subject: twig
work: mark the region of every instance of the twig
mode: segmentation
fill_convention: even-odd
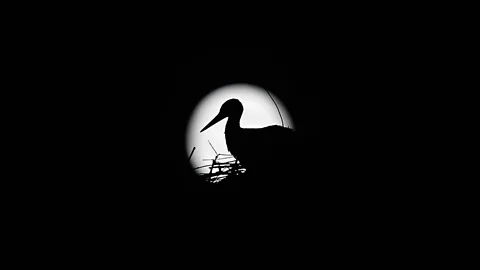
[[[214,151],[217,156],[218,154],[217,152],[212,145],[209,140],[208,141],[210,145]]]
[[[190,155],[188,159],[190,162],[190,160],[192,156],[194,151],[195,151],[196,147],[193,147],[193,148]]]
[[[223,158],[219,158],[216,160],[223,160],[227,159],[231,159],[234,157],[225,157]],[[232,159],[232,161],[233,161],[233,160]]]
[[[281,119],[282,125],[282,127],[284,127],[283,118],[277,105],[275,101],[271,95],[270,95],[269,91],[265,89],[268,94],[273,101],[276,107]]]
[[[212,165],[210,169],[210,174],[212,174],[213,169],[215,166],[215,162],[217,161],[213,160],[212,163]]]
[[[212,165],[205,165],[201,166],[194,168],[194,170],[201,169],[202,168],[209,167]]]

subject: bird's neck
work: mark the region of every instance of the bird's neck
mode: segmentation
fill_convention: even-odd
[[[234,131],[240,129],[240,123],[239,125],[241,115],[234,115],[229,117],[226,125],[225,132],[226,133],[230,131]]]

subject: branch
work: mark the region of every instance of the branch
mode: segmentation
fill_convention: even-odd
[[[281,119],[282,125],[283,128],[284,126],[283,119],[279,109],[275,101],[271,95],[270,95],[269,91],[265,89],[268,94],[273,101],[276,107]]]
[[[217,156],[218,154],[217,152],[212,145],[209,140],[208,141],[210,145],[214,151]]]
[[[190,155],[188,160],[190,161],[190,160],[192,156],[194,151],[195,151],[196,147],[193,147],[193,148]]]

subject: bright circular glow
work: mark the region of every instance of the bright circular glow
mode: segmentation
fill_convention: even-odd
[[[195,146],[195,150],[190,160],[191,168],[196,168],[202,166],[212,164],[211,160],[206,161],[203,159],[214,159],[216,155],[212,147],[213,146],[218,154],[231,154],[227,148],[224,132],[227,118],[219,122],[208,129],[201,133],[200,132],[218,113],[223,103],[232,98],[236,98],[242,103],[244,110],[240,122],[241,128],[260,128],[272,125],[282,125],[281,119],[277,109],[273,101],[268,94],[266,90],[254,85],[242,84],[235,84],[222,87],[213,91],[200,101],[192,112],[187,128],[186,139],[186,146],[187,158],[191,153]],[[288,112],[283,104],[274,94],[270,92],[280,111],[283,119],[284,126],[294,129],[294,124]],[[210,170],[207,167],[194,170],[198,173],[206,173]],[[209,140],[212,145],[210,147]]]

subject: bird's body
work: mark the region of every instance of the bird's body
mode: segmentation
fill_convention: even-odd
[[[228,116],[225,132],[225,136],[227,147],[230,153],[247,169],[247,173],[257,180],[261,178],[264,184],[266,179],[279,182],[277,178],[281,176],[288,177],[292,171],[291,165],[298,158],[295,153],[298,148],[296,134],[292,129],[274,125],[261,128],[244,128],[240,127],[240,119],[243,112],[243,105],[236,99],[230,99],[223,104],[220,112],[202,131],[208,128],[222,119]]]
[[[227,129],[225,132],[225,136],[228,150],[233,155],[248,169],[254,170],[271,165],[275,165],[271,163],[282,163],[280,158],[288,159],[287,154],[292,148],[292,140],[295,134],[293,130],[275,125],[256,129],[240,128],[232,132]]]

